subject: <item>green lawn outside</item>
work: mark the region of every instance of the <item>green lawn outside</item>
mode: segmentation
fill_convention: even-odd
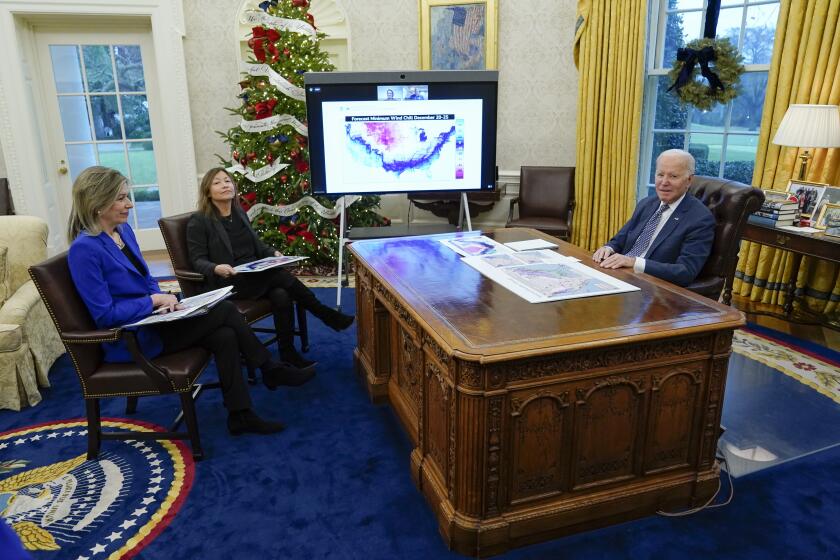
[[[157,180],[156,165],[154,157],[154,152],[150,150],[132,150],[128,152],[131,162],[132,172],[131,179],[134,184],[156,184]],[[100,154],[100,165],[116,169],[128,177],[128,170],[123,152],[106,152]]]
[[[723,136],[717,127],[693,124],[689,142],[692,146],[703,145],[709,148],[708,161],[721,161],[721,155]],[[726,161],[754,161],[756,152],[758,139],[758,135],[748,135],[730,134],[728,138]],[[744,128],[731,128],[729,132],[750,132]]]

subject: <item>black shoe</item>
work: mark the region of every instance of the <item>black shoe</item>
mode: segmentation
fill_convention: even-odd
[[[281,359],[286,362],[301,370],[308,370],[313,369],[317,365],[316,361],[309,360],[300,355],[294,347],[283,349],[280,353]]]
[[[354,321],[354,316],[345,314],[331,308],[324,306],[327,308],[320,315],[321,320],[329,327],[337,331],[342,331],[351,326]]]
[[[275,390],[279,385],[292,386],[300,386],[312,379],[315,375],[314,369],[304,370],[298,368],[290,364],[272,360],[261,368],[263,382],[269,390]]]
[[[269,434],[276,433],[282,431],[285,427],[282,423],[263,420],[251,409],[235,411],[230,412],[227,421],[228,430],[231,435],[238,435],[246,433]]]

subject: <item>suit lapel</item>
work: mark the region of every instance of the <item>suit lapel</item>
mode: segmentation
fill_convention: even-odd
[[[646,254],[648,258],[652,255],[655,250],[678,226],[683,216],[688,209],[688,203],[685,197],[677,208],[671,215],[666,223],[652,242]]]
[[[643,232],[644,228],[651,216],[655,213],[659,206],[659,202],[657,198],[655,204],[651,203],[648,204],[649,207],[642,211],[639,221],[633,231],[631,237],[632,241],[626,249],[627,252],[632,248],[636,241]]]

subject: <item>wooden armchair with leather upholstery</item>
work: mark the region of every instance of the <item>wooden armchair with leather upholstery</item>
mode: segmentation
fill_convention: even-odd
[[[184,296],[188,297],[199,294],[204,279],[203,274],[196,272],[192,267],[189,257],[187,241],[187,225],[193,212],[189,212],[169,217],[161,218],[158,221],[177,280]],[[262,298],[257,300],[237,299],[233,297],[232,301],[250,324],[255,323],[271,315],[271,304],[268,298]],[[296,326],[294,334],[299,337],[302,351],[306,352],[309,348],[306,311],[303,307],[295,304]],[[256,327],[252,327],[254,331],[260,333],[267,333],[275,335],[264,343],[267,345],[277,340],[275,329]],[[249,378],[253,378],[253,372],[249,371]]]
[[[764,201],[764,194],[761,190],[736,181],[713,177],[694,175],[688,193],[699,199],[710,209],[716,220],[715,237],[711,253],[699,275],[686,289],[716,300],[720,299],[726,305],[731,304],[732,287],[739,254],[739,244],[748,216],[760,208]]]
[[[520,173],[519,196],[511,201],[506,227],[516,227],[533,228],[564,240],[570,239],[573,210],[575,205],[574,196],[575,167],[521,166]],[[514,211],[517,204],[519,209],[519,217],[514,220]]]
[[[119,328],[98,330],[72,280],[65,252],[30,267],[29,273],[48,311],[78,375],[86,405],[88,429],[88,459],[95,459],[98,455],[102,440],[173,439],[190,439],[194,457],[199,461],[203,456],[194,402],[203,387],[195,382],[209,363],[210,355],[204,348],[196,347],[149,360],[142,355],[133,332]],[[100,417],[100,400],[104,398],[129,397],[129,409],[138,397],[178,393],[182,410],[169,431],[129,432],[103,432]],[[102,342],[116,341],[121,339],[126,342],[134,361],[130,363],[108,363],[103,361]],[[187,432],[176,431],[182,419],[186,420]],[[217,382],[204,387],[218,387]]]

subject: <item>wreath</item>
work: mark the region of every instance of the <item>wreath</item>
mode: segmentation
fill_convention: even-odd
[[[708,110],[718,103],[724,104],[735,98],[740,92],[740,76],[744,72],[743,59],[733,44],[726,38],[715,39],[711,38],[701,38],[688,43],[685,48],[678,49],[676,60],[668,75],[674,83],[668,91],[674,90],[680,101],[685,104],[690,104],[702,110]],[[697,80],[698,70],[705,80]],[[708,80],[708,86],[703,82]]]

